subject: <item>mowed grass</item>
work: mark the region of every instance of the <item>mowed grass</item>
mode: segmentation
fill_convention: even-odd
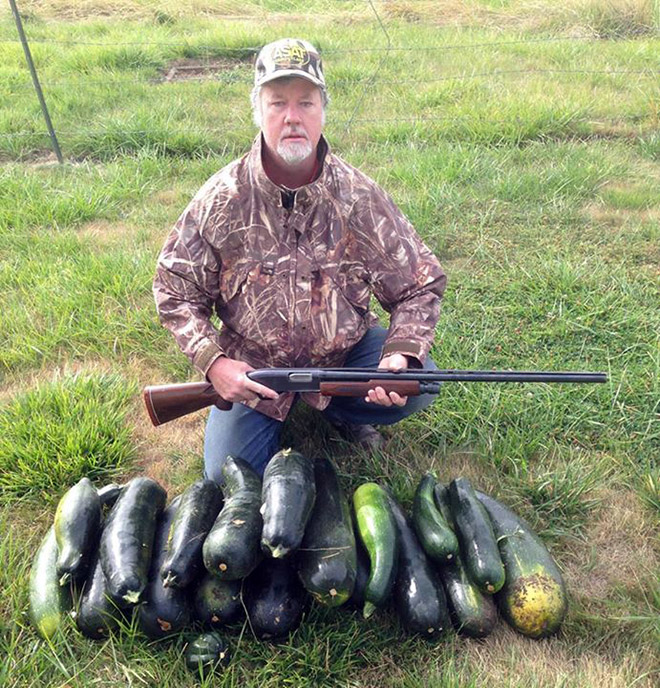
[[[366,624],[355,611],[312,608],[292,639],[276,647],[253,640],[248,626],[227,633],[235,659],[225,674],[201,685],[296,686],[653,686],[660,680],[660,468],[660,157],[657,2],[629,0],[398,2],[221,2],[24,0],[19,4],[67,165],[52,165],[48,139],[8,10],[0,14],[0,342],[0,486],[0,684],[12,686],[200,685],[183,666],[184,635],[167,642],[149,642],[129,623],[118,636],[100,644],[81,637],[73,623],[51,644],[39,640],[27,622],[27,582],[32,555],[51,522],[58,497],[83,474],[102,482],[145,473],[163,482],[172,497],[200,475],[204,413],[155,429],[150,426],[137,392],[142,385],[196,377],[156,317],[150,289],[157,254],[173,222],[205,178],[247,149],[255,133],[248,104],[254,48],[283,35],[305,36],[323,48],[331,94],[327,133],[334,150],[382,183],[442,261],[450,280],[432,354],[442,368],[603,369],[611,381],[597,386],[446,384],[432,410],[385,430],[390,442],[384,455],[370,456],[339,442],[310,409],[298,408],[286,430],[285,442],[337,461],[347,491],[366,480],[387,481],[407,506],[422,472],[433,469],[443,481],[461,475],[515,507],[545,539],[565,573],[572,604],[559,636],[539,643],[521,638],[501,622],[493,636],[479,643],[452,635],[434,646],[404,635],[391,609]],[[173,65],[195,66],[198,71],[165,79]]]

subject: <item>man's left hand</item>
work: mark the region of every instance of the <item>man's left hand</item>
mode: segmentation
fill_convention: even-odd
[[[390,407],[394,405],[402,407],[407,403],[407,396],[401,396],[395,392],[387,393],[382,387],[378,386],[370,390],[365,398],[366,402],[374,403],[385,406]],[[402,371],[408,369],[408,360],[403,354],[392,354],[381,359],[378,368],[394,371]]]

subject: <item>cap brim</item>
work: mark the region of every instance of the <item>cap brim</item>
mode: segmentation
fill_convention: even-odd
[[[256,86],[260,86],[278,79],[288,77],[294,77],[306,79],[322,89],[326,88],[325,83],[311,74],[298,69],[289,69],[285,70],[278,70],[256,82]]]

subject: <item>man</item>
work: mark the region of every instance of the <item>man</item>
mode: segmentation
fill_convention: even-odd
[[[446,279],[439,263],[389,197],[372,180],[331,153],[322,133],[328,99],[321,58],[315,48],[304,40],[284,39],[265,46],[257,57],[252,98],[254,119],[260,131],[249,153],[211,176],[179,218],[160,255],[153,288],[160,319],[174,335],[179,346],[223,398],[234,403],[231,411],[210,410],[205,439],[205,474],[218,481],[226,455],[241,456],[261,472],[277,449],[282,425],[297,397],[293,394],[279,394],[249,379],[245,374],[256,367],[379,367],[392,370],[435,365],[427,356],[432,341]],[[306,402],[320,410],[342,435],[371,448],[381,447],[383,440],[372,424],[391,424],[429,404],[432,397],[405,398],[376,386],[365,399],[325,398],[315,394],[302,394]],[[368,307],[372,292],[390,315],[389,330],[382,329]],[[214,310],[222,324],[219,332],[210,321]]]

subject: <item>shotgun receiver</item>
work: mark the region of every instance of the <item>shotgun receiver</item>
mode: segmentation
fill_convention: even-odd
[[[344,396],[355,397],[366,396],[368,390],[380,386],[387,392],[395,391],[402,396],[413,396],[439,392],[441,382],[532,382],[555,383],[606,383],[607,377],[606,373],[580,372],[421,370],[408,370],[395,372],[383,369],[361,368],[273,368],[252,370],[247,374],[249,378],[278,392],[315,392],[327,396]],[[208,381],[145,387],[143,396],[151,421],[156,426],[212,405],[224,410],[230,409],[232,404],[221,397]]]

